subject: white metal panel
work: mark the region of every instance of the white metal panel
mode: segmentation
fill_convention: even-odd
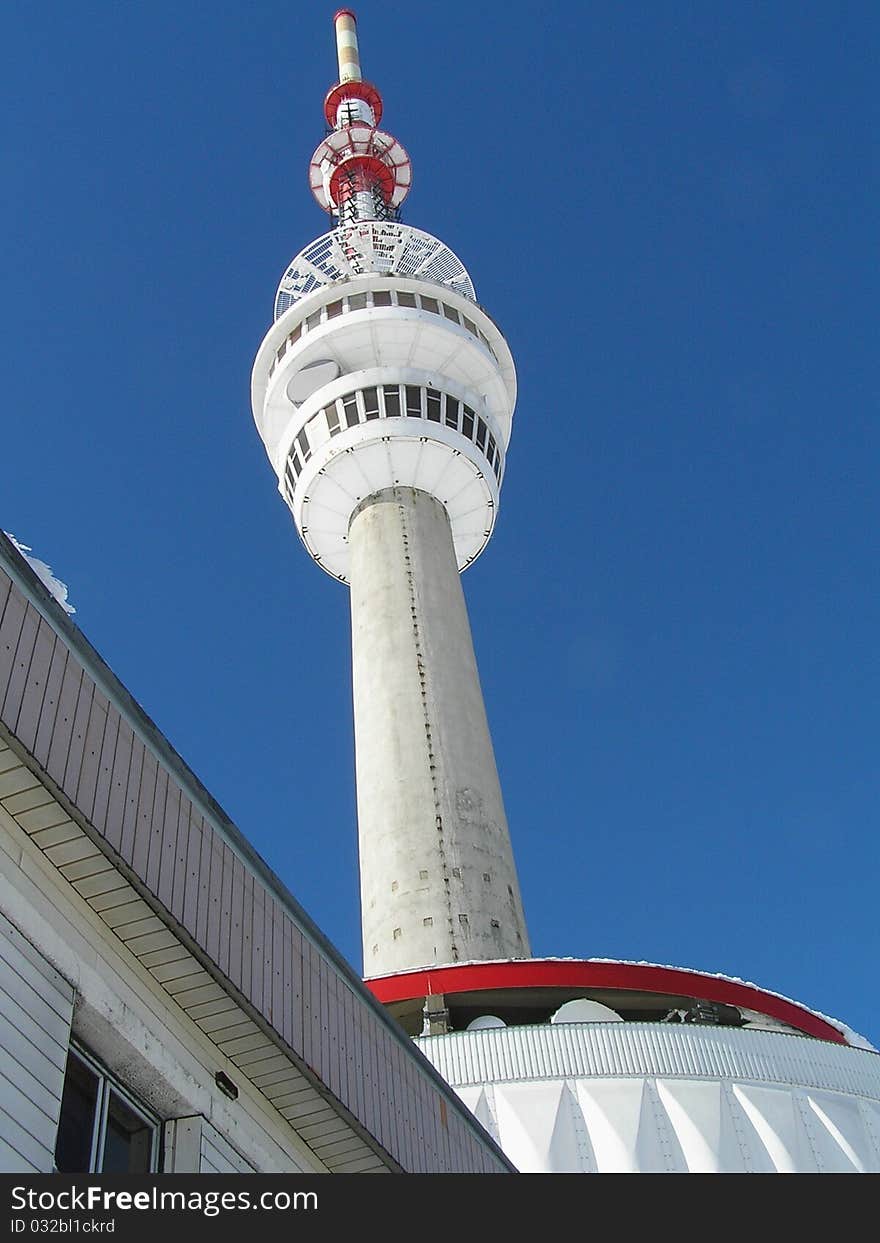
[[[568,1085],[560,1080],[526,1084],[507,1084],[496,1090],[495,1097],[499,1131],[504,1137],[505,1150],[520,1172],[576,1173],[581,1171],[587,1153],[578,1133],[578,1105]]]
[[[202,1119],[200,1148],[201,1162],[200,1172],[220,1174],[231,1173],[256,1173],[254,1168],[206,1119]]]
[[[721,1027],[628,1022],[624,1023],[520,1026],[457,1032],[444,1036],[420,1037],[417,1044],[445,1078],[456,1085],[562,1076],[648,1074],[669,1078],[681,1077],[783,1083],[862,1096],[880,1103],[880,1054],[793,1034]]]
[[[676,1136],[682,1154],[684,1167],[691,1172],[710,1173],[725,1172],[746,1172],[746,1165],[723,1083],[714,1081],[670,1080],[657,1081],[658,1096]]]
[[[778,1173],[814,1172],[815,1164],[794,1094],[763,1086],[735,1084],[732,1090],[754,1131],[749,1148],[764,1148]]]
[[[817,1094],[806,1095],[803,1103],[806,1121],[817,1163],[823,1172],[866,1172],[865,1155],[872,1148],[866,1134],[859,1102],[830,1094]],[[810,1125],[811,1115],[815,1118],[815,1125]]]
[[[519,1169],[534,1171],[631,1172],[880,1172],[880,1055],[799,1035],[743,1029],[638,1023],[591,1023],[483,1029],[419,1038],[417,1044],[499,1141]]]
[[[5,1172],[51,1172],[54,1164],[54,1152],[73,1006],[73,991],[70,985],[4,916],[0,914],[0,1113],[3,1119],[3,1150],[0,1157]]]

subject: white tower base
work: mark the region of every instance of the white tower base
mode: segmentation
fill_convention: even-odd
[[[529,948],[514,861],[448,516],[443,505],[425,492],[399,487],[382,490],[361,503],[350,524],[353,675],[364,965],[366,976],[464,960],[527,957]]]

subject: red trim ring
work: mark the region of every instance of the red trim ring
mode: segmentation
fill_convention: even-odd
[[[754,986],[678,968],[629,963],[582,960],[512,960],[447,966],[365,980],[366,985],[383,1004],[413,999],[436,993],[449,995],[493,989],[570,988],[631,990],[679,995],[750,1009],[786,1024],[807,1035],[839,1044],[848,1044],[844,1034],[829,1022],[796,1003],[758,989]]]
[[[337,166],[330,179],[329,188],[331,198],[334,204],[339,205],[346,201],[354,194],[360,191],[369,191],[376,187],[386,205],[391,201],[395,188],[394,173],[378,157],[363,155],[356,155],[347,158]]]
[[[365,101],[374,113],[374,128],[379,125],[383,111],[383,103],[381,95],[377,88],[370,83],[362,80],[335,84],[329,91],[324,102],[324,112],[327,123],[331,128],[335,128],[337,123],[337,111],[340,104],[346,99],[355,98]]]

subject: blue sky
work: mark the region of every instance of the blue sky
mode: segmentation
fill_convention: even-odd
[[[501,507],[492,544],[464,581],[535,954],[614,957],[669,963],[742,977],[839,1018],[880,1044],[875,988],[878,953],[878,553],[876,61],[880,18],[873,3],[500,3],[361,1],[357,6],[363,68],[385,95],[385,125],[411,152],[415,180],[403,219],[440,237],[458,253],[515,353],[520,389]],[[307,190],[306,164],[323,131],[322,99],[335,77],[331,4],[18,4],[7,13],[3,72],[5,295],[0,304],[5,386],[0,522],[67,581],[82,630],[340,950],[360,965],[347,591],[308,561],[278,493],[249,412],[249,373],[287,260],[328,226]]]

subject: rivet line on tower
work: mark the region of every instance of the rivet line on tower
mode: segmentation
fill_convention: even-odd
[[[404,571],[407,583],[422,708],[425,726],[429,776],[435,811],[435,824],[438,832],[437,845],[441,863],[441,871],[444,881],[447,910],[446,914],[450,940],[454,939],[454,923],[450,890],[449,871],[443,835],[442,804],[437,778],[436,758],[433,749],[426,669],[419,624],[415,583],[410,552],[410,542],[404,505],[398,505],[403,552]],[[459,954],[454,944],[452,948],[456,959]]]

